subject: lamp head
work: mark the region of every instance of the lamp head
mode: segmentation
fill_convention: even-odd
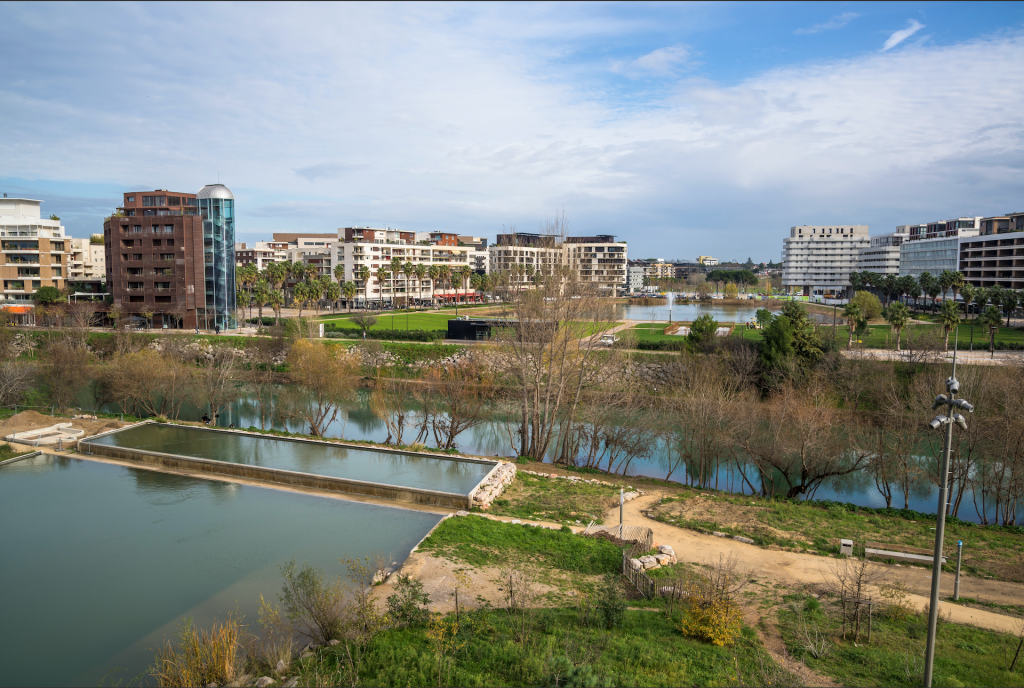
[[[941,406],[947,404],[948,402],[946,395],[941,394],[936,397],[934,402],[932,406],[932,410],[936,410]]]
[[[939,415],[934,418],[929,424],[932,429],[939,429],[942,425],[948,421],[947,417],[943,415]]]
[[[946,382],[947,390],[953,394],[958,393],[960,388],[960,384],[955,377],[950,377]]]
[[[963,399],[956,400],[954,405],[963,410],[969,413],[973,413],[975,407]]]
[[[952,417],[954,421],[960,429],[966,431],[967,429],[967,425],[964,417],[960,414],[956,414]]]

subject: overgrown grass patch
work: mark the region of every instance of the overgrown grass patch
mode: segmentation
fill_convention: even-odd
[[[539,609],[532,631],[524,642],[517,642],[505,610],[486,610],[464,613],[456,642],[465,644],[457,650],[443,680],[439,678],[439,661],[424,629],[388,630],[373,641],[360,674],[360,683],[367,686],[530,686],[583,685],[676,686],[767,685],[780,679],[788,685],[785,677],[757,641],[745,636],[730,647],[718,647],[683,636],[676,628],[674,618],[652,611],[626,611],[622,626],[611,631],[594,622],[585,623],[575,609]],[[343,645],[318,651],[320,662],[309,661],[300,676],[299,685],[323,685],[314,681],[333,674],[343,674],[344,651]]]
[[[617,503],[618,487],[585,482],[532,476],[519,471],[516,479],[492,505],[490,513],[526,519],[574,523],[579,522],[586,524],[592,520],[598,524],[603,523],[604,511]]]
[[[531,561],[568,572],[592,575],[618,572],[621,565],[621,550],[607,540],[574,535],[568,528],[560,530],[506,523],[476,516],[448,518],[419,546],[421,550],[476,566],[490,566],[501,565],[516,555]]]
[[[815,670],[831,677],[843,686],[920,686],[923,679],[924,644],[927,633],[927,617],[917,614],[896,622],[876,610],[873,616],[871,643],[866,641],[866,620],[862,622],[861,637],[857,642],[841,639],[841,629],[835,609],[826,601],[813,611],[802,596],[787,596],[790,605],[781,607],[778,614],[780,631],[789,652]],[[1018,640],[1010,635],[952,623],[940,623],[936,641],[934,684],[940,686],[1020,686],[1024,681],[1024,673],[1019,665],[1014,674],[1008,671]],[[825,655],[816,658],[806,647],[804,623],[813,632],[817,629],[835,644]]]

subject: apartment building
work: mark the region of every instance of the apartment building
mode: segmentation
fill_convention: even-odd
[[[222,184],[206,185],[196,194],[160,190],[124,193],[123,204],[104,223],[104,241],[107,285],[115,305],[134,317],[152,314],[153,327],[169,327],[234,329],[235,325],[234,199],[229,189]]]
[[[102,234],[94,234],[89,239],[69,238],[70,254],[68,264],[68,282],[86,282],[105,281],[106,277],[105,258],[105,252]]]
[[[627,244],[615,241],[614,235],[601,235],[585,237],[567,237],[561,244],[553,237],[536,234],[498,234],[495,245],[490,247],[490,266],[492,273],[505,272],[521,286],[532,284],[532,275],[536,272],[550,273],[557,265],[567,265],[577,269],[582,280],[593,282],[599,293],[612,296],[624,294],[627,290]]]
[[[1012,289],[1024,289],[1024,213],[1013,213],[1002,216],[982,218],[979,223],[980,235],[975,237],[965,237],[959,240],[959,269],[964,275],[966,281],[974,286],[985,287],[999,286]]]
[[[476,294],[462,277],[456,276],[447,279],[430,277],[431,267],[446,268],[453,275],[466,267],[475,272],[477,268],[472,246],[460,245],[457,234],[446,232],[413,233],[393,228],[349,227],[339,228],[332,256],[334,266],[343,266],[343,281],[353,281],[357,286],[356,304],[384,304],[407,300],[420,304],[433,303],[437,300],[465,302],[476,298]],[[396,259],[413,269],[410,273],[388,274],[387,279],[381,279],[376,272],[382,268],[390,269],[390,263]],[[371,275],[366,281],[362,279],[362,268],[368,269]]]
[[[699,265],[706,266],[710,267],[719,265],[719,260],[714,258],[710,256],[697,256],[697,262]]]
[[[782,264],[782,285],[789,293],[832,298],[841,298],[850,288],[849,274],[858,268],[859,249],[870,247],[869,229],[867,225],[856,225],[848,224],[833,226],[808,225],[791,227],[790,237],[783,239]]]
[[[3,290],[2,301],[10,312],[27,313],[9,310],[18,306],[32,307],[32,294],[42,287],[52,287],[64,289],[68,275],[68,264],[70,243],[59,220],[41,218],[41,201],[22,198],[7,198],[6,194],[0,201],[0,284]]]
[[[884,275],[899,275],[900,255],[900,247],[909,237],[909,233],[897,231],[892,233],[871,237],[869,246],[858,250],[857,270],[871,272]]]
[[[489,274],[489,262],[488,239],[478,237],[461,235],[457,237],[460,246],[464,246],[470,249],[469,254],[470,264],[478,274]]]
[[[258,270],[262,271],[267,265],[288,260],[287,255],[288,243],[275,241],[261,241],[256,243],[245,242],[235,243],[235,253],[236,267],[241,267],[250,264],[254,264]]]
[[[961,217],[952,220],[931,222],[921,225],[909,225],[908,239],[901,244],[900,249],[899,275],[918,277],[925,271],[936,277],[946,270],[955,271],[959,269],[959,247],[961,239],[978,235],[982,217]]]

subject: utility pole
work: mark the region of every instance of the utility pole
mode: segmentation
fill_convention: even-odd
[[[945,432],[940,471],[940,486],[936,518],[936,533],[929,612],[928,631],[924,672],[924,688],[931,688],[932,682],[937,623],[945,521],[949,488],[948,484],[952,435],[952,428],[954,423],[964,431],[967,427],[965,418],[954,409],[960,409],[970,413],[975,409],[965,399],[954,399],[960,386],[955,376],[956,362],[956,347],[954,351],[952,375],[946,382],[948,395],[940,394],[933,400],[932,411],[942,406],[947,406],[947,415],[937,415],[930,425],[934,429],[944,428]]]

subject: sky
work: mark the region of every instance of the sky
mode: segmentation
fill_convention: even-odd
[[[124,192],[160,188],[191,193],[219,180],[235,193],[238,241],[269,239],[274,231],[334,232],[345,226],[388,226],[410,231],[448,231],[492,238],[501,231],[535,232],[563,212],[574,235],[613,234],[628,242],[630,258],[777,260],[790,226],[802,224],[869,224],[872,236],[892,231],[897,225],[1024,210],[1024,3],[814,3],[292,4],[100,4],[0,3],[5,35],[0,48],[0,192],[43,200],[43,213],[59,215],[72,237],[98,232]]]

